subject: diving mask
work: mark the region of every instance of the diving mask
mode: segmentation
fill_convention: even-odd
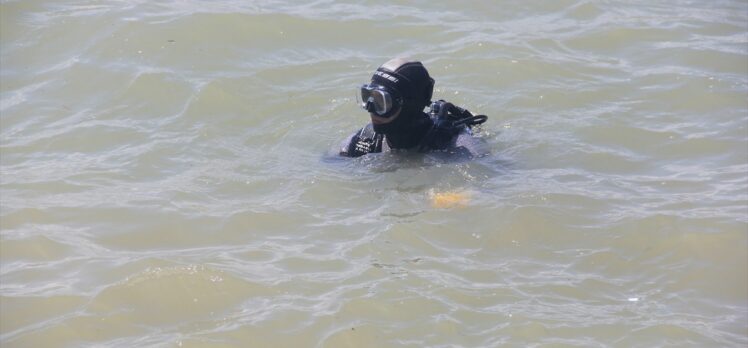
[[[363,84],[360,89],[360,98],[359,102],[362,108],[380,117],[390,118],[398,108],[396,107],[402,104],[402,98],[395,95],[382,86],[370,84]]]

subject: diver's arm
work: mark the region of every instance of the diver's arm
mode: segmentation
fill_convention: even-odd
[[[350,135],[345,140],[341,142],[340,147],[339,155],[345,157],[358,157],[364,154],[356,151],[355,145],[359,139],[359,135],[362,132],[363,128]]]
[[[384,135],[375,132],[371,123],[360,129],[344,141],[341,145],[340,155],[348,157],[358,157],[366,154],[382,152],[384,140]]]

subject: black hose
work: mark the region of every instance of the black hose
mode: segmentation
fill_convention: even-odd
[[[469,126],[478,125],[483,123],[487,121],[487,116],[485,115],[475,115],[477,116],[472,116],[467,118],[461,119],[453,123],[453,126],[459,126],[464,125]]]

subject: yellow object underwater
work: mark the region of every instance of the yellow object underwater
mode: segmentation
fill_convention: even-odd
[[[446,192],[435,192],[431,191],[429,194],[431,201],[432,207],[437,208],[444,208],[463,207],[467,206],[470,200],[470,193],[466,191],[456,192],[458,191]]]

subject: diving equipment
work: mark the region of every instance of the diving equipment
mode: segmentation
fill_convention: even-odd
[[[396,92],[390,93],[385,87],[372,84],[363,84],[360,89],[360,102],[361,107],[371,113],[375,114],[380,117],[388,118],[393,116],[403,104],[403,100]]]
[[[460,132],[466,129],[470,130],[475,125],[483,124],[487,119],[487,115],[479,115],[475,116],[466,109],[458,107],[441,99],[432,103],[430,109],[430,119],[434,122],[431,128],[422,139],[418,147],[418,151],[441,150],[445,149],[451,145],[451,140],[455,138]]]
[[[356,157],[371,153],[377,153],[394,149],[412,149],[420,152],[452,150],[459,151],[467,151],[472,155],[480,155],[478,142],[467,140],[473,138],[472,127],[484,123],[488,117],[484,115],[474,115],[469,111],[443,100],[439,100],[432,103],[428,114],[421,111],[412,111],[411,116],[403,118],[398,117],[388,124],[374,124],[370,123],[352,135],[342,144],[340,155],[351,157]],[[466,143],[472,144],[462,149]]]

